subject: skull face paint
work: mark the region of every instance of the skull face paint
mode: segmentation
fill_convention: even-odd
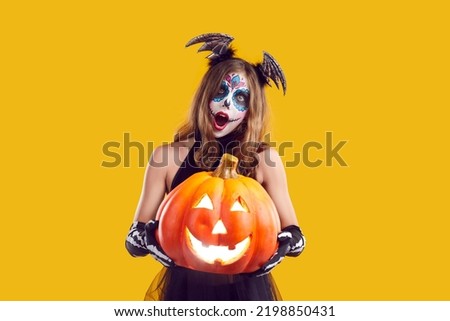
[[[230,133],[240,125],[244,119],[248,109],[250,94],[245,77],[243,73],[232,73],[225,76],[218,91],[209,104],[209,108],[211,116],[214,135],[217,138],[222,137]]]

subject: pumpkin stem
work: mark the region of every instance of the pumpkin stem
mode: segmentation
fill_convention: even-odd
[[[238,158],[230,154],[226,153],[224,153],[222,157],[219,165],[216,169],[212,174],[212,176],[217,177],[219,177],[223,179],[232,178],[237,178],[238,176],[237,172]]]

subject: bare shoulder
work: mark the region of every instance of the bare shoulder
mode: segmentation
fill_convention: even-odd
[[[259,182],[264,185],[269,181],[285,175],[284,165],[280,156],[278,152],[275,148],[271,147],[259,153],[258,152],[259,163],[256,169],[256,177]]]
[[[178,141],[170,143],[168,146],[172,148],[190,148],[194,141],[193,139],[188,139],[190,140],[182,141]]]
[[[192,145],[192,141],[184,141],[182,142],[173,142],[169,144],[164,144],[159,146],[155,148],[152,154],[150,161],[150,166],[160,167],[164,167],[168,166],[169,167],[180,163],[184,158],[187,154],[189,150]]]
[[[152,157],[149,163],[149,167],[156,168],[159,172],[163,174],[165,183],[165,188],[167,193],[169,191],[173,180],[179,168],[188,154],[190,149],[195,141],[193,139],[191,140],[174,142],[169,144],[164,144],[156,148],[153,152]]]
[[[170,162],[178,168],[181,164],[181,163],[187,155],[190,149],[194,143],[194,139],[190,139],[185,141],[180,141],[174,142],[168,145],[169,159]]]
[[[280,156],[278,152],[275,148],[271,147],[266,149],[258,154],[259,160],[258,168],[261,170],[269,172],[280,168],[284,169],[284,165],[283,164]]]

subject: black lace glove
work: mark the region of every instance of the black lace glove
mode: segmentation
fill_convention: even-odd
[[[283,260],[285,256],[296,256],[300,255],[304,248],[306,243],[306,241],[299,227],[295,225],[291,225],[282,229],[278,236],[278,249],[274,254],[261,268],[254,272],[250,273],[251,276],[259,277],[269,273],[271,270]]]
[[[176,265],[171,258],[166,254],[157,241],[155,235],[156,230],[159,224],[159,221],[150,220],[145,226],[146,240],[146,246],[149,251],[151,256],[166,267],[173,267]]]

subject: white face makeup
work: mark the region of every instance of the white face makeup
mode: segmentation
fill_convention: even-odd
[[[242,123],[248,110],[250,92],[247,86],[247,83],[243,73],[230,73],[223,79],[219,90],[211,101],[209,105],[213,128],[214,135],[217,139],[230,133]]]

